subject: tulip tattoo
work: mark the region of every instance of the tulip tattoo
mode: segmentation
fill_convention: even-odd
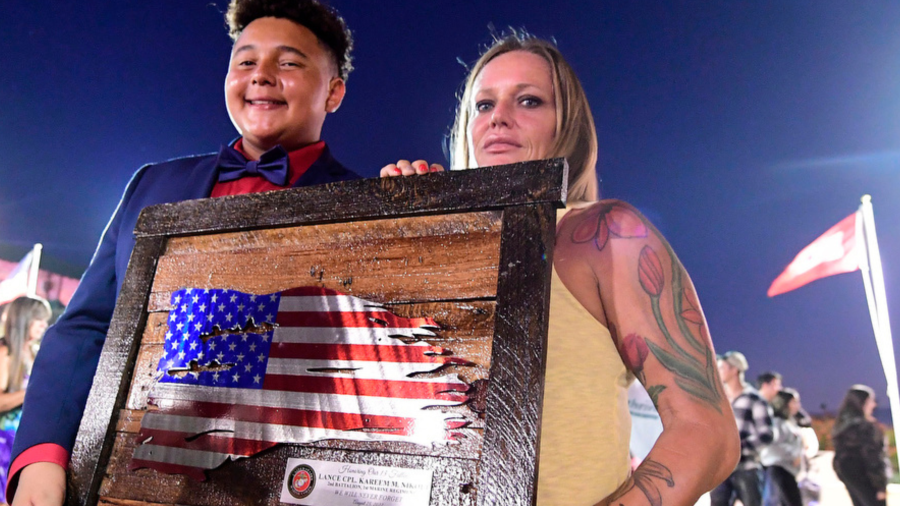
[[[720,402],[722,398],[712,348],[701,341],[705,323],[699,308],[695,303],[695,294],[684,283],[686,272],[672,249],[655,227],[631,207],[619,202],[605,202],[595,206],[574,230],[571,237],[573,242],[582,244],[591,241],[601,252],[611,238],[626,239],[647,238],[652,232],[665,249],[671,275],[668,280],[666,265],[654,248],[648,244],[641,249],[637,261],[637,282],[649,298],[653,316],[666,343],[658,343],[631,333],[620,343],[615,339],[626,366],[646,385],[644,375],[644,363],[649,354],[653,355],[665,369],[673,373],[675,384],[693,398],[711,406],[721,413]],[[673,312],[679,335],[673,337],[663,316],[662,300],[667,300],[671,294],[671,307],[665,307],[666,314]],[[646,387],[655,406],[659,395],[666,387],[662,385],[653,385]]]

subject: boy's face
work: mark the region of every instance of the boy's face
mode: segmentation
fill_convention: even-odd
[[[257,19],[247,25],[234,45],[225,85],[226,106],[233,124],[243,137],[243,146],[248,155],[256,158],[264,152],[279,144],[289,151],[318,141],[326,114],[338,109],[344,94],[344,82],[337,76],[335,65],[329,53],[310,30],[290,20],[280,18],[267,17]]]

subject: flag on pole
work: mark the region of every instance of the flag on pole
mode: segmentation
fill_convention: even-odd
[[[440,347],[421,341],[419,336],[435,336],[428,328],[438,328],[431,318],[400,318],[377,304],[319,287],[304,287],[266,295],[255,295],[229,290],[184,289],[173,293],[164,353],[158,365],[158,378],[149,395],[150,409],[144,416],[130,468],[150,467],[163,472],[186,474],[202,481],[205,469],[213,469],[229,459],[248,457],[280,443],[306,443],[331,439],[362,441],[400,441],[424,445],[445,444],[455,439],[452,430],[466,424],[456,415],[425,407],[464,404],[468,386],[455,375],[421,375],[449,364],[468,364]]]
[[[4,304],[29,293],[30,281],[35,250],[29,251],[9,274],[0,284],[0,304]]]
[[[823,277],[854,271],[860,269],[860,258],[863,246],[861,233],[858,229],[858,211],[842,220],[804,248],[773,282],[768,290],[767,295],[771,297],[793,290]]]

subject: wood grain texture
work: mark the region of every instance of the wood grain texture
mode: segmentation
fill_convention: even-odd
[[[475,490],[470,485],[470,478],[475,475],[475,460],[443,458],[354,451],[328,450],[292,445],[272,448],[253,458],[235,461],[210,472],[209,480],[201,483],[180,475],[167,475],[148,469],[127,471],[128,460],[115,455],[109,462],[108,476],[103,482],[99,495],[107,502],[124,499],[140,504],[150,503],[161,504],[236,506],[241,505],[279,505],[279,496],[288,458],[299,458],[416,469],[430,469],[434,471],[431,506],[475,506]],[[122,455],[130,455],[133,444],[126,435],[119,435],[120,446],[125,450]]]
[[[165,243],[165,238],[143,238],[136,242],[129,267],[112,319],[108,335],[103,348],[71,458],[67,499],[68,504],[91,504],[96,502],[96,493],[114,443],[115,433],[115,419],[126,398],[131,375],[147,315],[146,306],[157,260]]]
[[[493,297],[496,291],[500,241],[499,212],[485,212],[283,228],[178,238],[171,239],[159,263],[153,286],[152,309],[168,308],[171,292],[185,287],[233,289],[250,293],[265,294],[299,286],[321,286],[377,302],[420,301]]]
[[[182,202],[148,207],[142,213],[135,230],[136,235],[186,235],[257,228],[270,228],[293,225],[365,220],[383,217],[475,211],[542,202],[552,203],[558,207],[564,205],[567,189],[567,165],[564,159],[559,158],[465,171],[450,171],[414,177],[375,178],[271,192]]]
[[[514,505],[531,506],[536,502],[537,469],[547,341],[552,256],[555,239],[555,209],[550,205],[512,207],[504,211],[504,221],[492,362],[487,398],[485,439],[478,474],[478,505]]]

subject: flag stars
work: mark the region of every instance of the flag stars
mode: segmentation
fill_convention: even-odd
[[[233,315],[230,313],[229,313],[225,316],[227,322],[231,322],[233,318]]]
[[[178,355],[179,360],[184,360],[186,354],[183,350],[179,352]]]
[[[224,353],[220,352],[216,357],[217,359],[220,363],[223,361],[224,357]]]
[[[203,325],[201,322],[197,322],[194,326],[195,330],[199,332],[203,327]]]
[[[259,354],[257,358],[258,358],[258,362],[263,362],[265,359],[265,355],[261,353],[262,354]]]
[[[269,298],[270,298],[270,302],[276,302],[277,299],[277,295],[275,294],[271,294]]]
[[[210,314],[207,315],[207,320],[208,322],[212,322],[214,318],[214,315],[210,313]]]
[[[238,295],[232,294],[230,298],[230,302],[232,303],[236,302],[237,296]]]
[[[217,308],[219,312],[223,312],[225,308],[225,304],[224,303],[220,303],[217,307]]]
[[[173,298],[174,304],[176,306],[181,303],[181,295],[177,293],[176,293]]]
[[[187,318],[188,322],[192,322],[194,320],[195,316],[193,313],[189,313]]]
[[[259,384],[261,379],[261,378],[258,374],[253,377],[254,381],[254,383]]]
[[[257,310],[260,312],[262,312],[265,308],[265,304],[261,303],[257,306]]]
[[[198,295],[194,295],[192,298],[192,303],[197,304],[199,300],[199,296]]]
[[[249,346],[249,351],[251,352],[255,352],[256,348],[256,344],[255,343],[251,343]]]
[[[212,376],[214,382],[218,382],[219,380],[219,372],[217,371],[215,371]]]
[[[230,344],[229,345],[229,351],[235,351],[235,349],[237,345],[236,343],[232,343]]]
[[[246,364],[244,368],[245,368],[245,372],[251,372],[252,368],[252,365],[250,364]]]
[[[205,303],[201,303],[203,304],[200,304],[199,309],[201,313],[205,312],[206,308],[206,304]]]
[[[180,309],[182,313],[183,312],[186,312],[188,307],[187,304],[182,304]]]
[[[242,303],[238,305],[237,308],[239,312],[242,312],[245,307],[246,306]]]
[[[257,296],[255,294],[251,294],[249,298],[250,302],[255,302]]]
[[[183,329],[184,325],[182,322],[178,322],[176,326],[176,330],[180,331]]]
[[[238,354],[237,357],[236,356],[238,362],[239,362],[243,361],[244,357],[245,356],[241,353],[242,354]]]
[[[190,344],[190,350],[192,351],[196,349],[198,345],[199,344],[195,341],[192,341]]]
[[[209,343],[208,341],[208,346],[211,351],[215,351],[217,345],[215,341],[212,339],[210,339]]]
[[[266,321],[267,323],[271,323],[273,318],[273,315],[270,313],[266,315]]]
[[[174,350],[178,349],[178,345],[179,345],[177,341],[174,341],[170,344],[172,344],[172,350]]]
[[[173,311],[171,314],[170,312],[169,321],[170,321],[174,322],[176,319],[176,315]]]
[[[240,377],[239,373],[235,373],[233,376],[233,382],[238,382]]]

